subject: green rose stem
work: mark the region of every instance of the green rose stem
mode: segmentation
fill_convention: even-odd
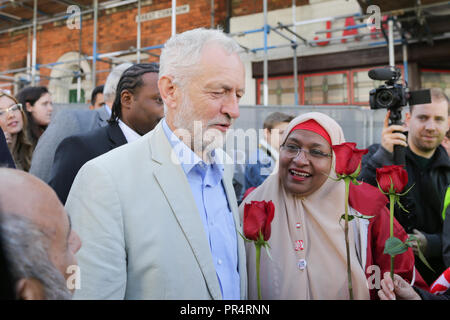
[[[256,270],[257,284],[258,300],[260,300],[262,299],[261,294],[260,275],[260,263],[261,249],[261,245],[255,243],[256,255]]]
[[[394,206],[396,198],[396,195],[391,193],[389,194],[390,204],[390,237],[393,238],[394,236]],[[394,280],[394,260],[395,256],[393,255],[391,255],[390,262],[390,275],[392,280]]]
[[[348,222],[349,224],[348,215],[348,209],[349,191],[349,187],[351,179],[350,177],[346,177],[344,178],[345,184],[345,195],[346,199],[345,204],[345,224],[344,228],[345,236],[346,247],[347,259],[347,267],[348,283],[348,287],[350,300],[353,300],[352,279],[351,273],[350,254],[349,244],[348,229]]]

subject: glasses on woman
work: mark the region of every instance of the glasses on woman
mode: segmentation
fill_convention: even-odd
[[[9,112],[18,111],[16,110],[21,110],[22,108],[22,104],[18,103],[20,104],[15,104],[11,106],[8,108],[0,110],[0,116],[4,116],[5,115]]]
[[[332,155],[328,153],[322,152],[321,150],[315,149],[308,150],[291,144],[284,144],[279,147],[283,150],[283,151],[286,156],[290,158],[296,158],[302,151],[305,153],[305,157],[309,160],[316,159],[325,159],[331,157]]]

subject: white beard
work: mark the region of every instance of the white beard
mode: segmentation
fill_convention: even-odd
[[[190,148],[206,162],[210,163],[210,154],[215,149],[223,147],[225,141],[226,133],[225,133],[213,128],[207,128],[212,124],[219,122],[218,119],[223,119],[223,114],[205,123],[201,120],[196,119],[195,108],[192,104],[187,94],[183,93],[182,102],[178,112],[174,114],[173,121],[174,128],[177,128],[175,134]]]

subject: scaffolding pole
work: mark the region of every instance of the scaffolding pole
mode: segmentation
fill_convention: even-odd
[[[141,0],[138,0],[138,5],[137,14],[138,18],[137,25],[137,45],[136,43],[137,51],[137,63],[140,63],[141,57],[141,51],[140,53],[141,47]]]
[[[31,81],[31,85],[34,86],[36,85],[36,64],[37,44],[37,38],[36,40],[37,32],[37,0],[34,0],[33,13],[33,28],[32,49],[32,58]]]
[[[268,106],[268,57],[267,36],[268,32],[267,15],[267,0],[263,0],[264,22],[264,51],[263,72],[263,102],[264,106]]]
[[[96,85],[96,69],[97,49],[97,33],[98,13],[98,0],[93,0],[94,10],[94,16],[93,37],[93,53],[92,60],[93,58],[92,67],[92,71],[91,75],[92,79],[92,88],[95,89]]]
[[[297,50],[296,37],[295,32],[296,34],[296,28],[294,24],[294,28],[291,42],[293,43],[293,62],[294,82],[294,104],[297,105],[299,104],[298,89],[298,69],[297,54]],[[292,17],[294,23],[296,20],[296,5],[295,0],[292,0]]]
[[[172,8],[171,25],[171,34],[173,37],[176,33],[176,0],[172,0]]]

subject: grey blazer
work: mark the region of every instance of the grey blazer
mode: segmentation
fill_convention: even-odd
[[[47,183],[50,181],[52,167],[56,150],[61,141],[70,136],[77,134],[85,133],[92,130],[106,125],[109,118],[109,113],[103,108],[92,110],[80,109],[63,110],[59,111],[52,120],[49,125],[40,138],[34,151],[32,159],[31,167],[29,172]]]
[[[74,181],[65,206],[71,218],[73,229],[80,235],[82,246],[77,256],[81,274],[81,289],[76,290],[74,299],[222,299],[221,291],[207,237],[188,181],[182,167],[171,159],[172,149],[160,122],[152,131],[136,141],[117,148],[88,162],[81,168]],[[247,278],[244,242],[237,232],[243,233],[232,183],[233,167],[226,163],[222,181],[235,222],[238,242],[238,269],[240,276],[241,299],[247,299]]]

